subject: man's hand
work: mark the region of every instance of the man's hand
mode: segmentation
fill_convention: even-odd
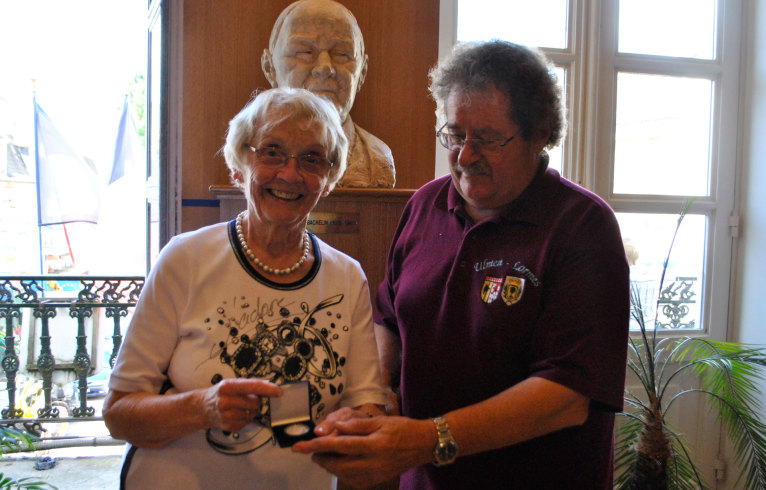
[[[312,460],[337,476],[343,482],[356,487],[364,487],[390,480],[408,469],[430,462],[433,458],[432,453],[437,438],[433,423],[429,420],[417,420],[401,417],[388,417],[378,416],[370,418],[349,417],[350,413],[339,411],[337,416],[329,418],[316,427],[315,432],[322,437],[297,443],[292,447],[293,451],[303,453],[314,453]]]
[[[355,419],[367,419],[379,415],[384,415],[384,410],[382,406],[371,404],[366,404],[361,406],[353,408],[344,407],[329,414],[327,418],[315,428],[315,432],[319,435],[340,435],[334,427],[336,422],[343,422]]]

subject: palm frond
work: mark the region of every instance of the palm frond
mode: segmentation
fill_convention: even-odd
[[[643,421],[634,414],[623,412],[619,414],[623,420],[616,426],[615,441],[615,480],[614,485],[615,489],[628,489],[636,470],[637,448],[639,435],[644,425]]]
[[[681,225],[693,202],[693,199],[687,200],[679,214],[672,238],[662,266],[658,291],[663,291],[665,277],[668,267],[669,262],[676,238]],[[659,311],[659,295],[655,305],[655,315],[652,332],[653,332],[653,341],[656,341],[658,317]]]
[[[672,345],[665,347],[672,339],[662,339],[658,344],[658,349],[661,353],[661,357],[659,356],[654,359],[655,364],[659,364],[659,369],[656,369],[657,373],[656,377],[655,386],[659,397],[663,391],[663,387],[667,385],[667,381],[665,381],[667,369],[670,365],[670,361],[669,357],[666,353],[668,347],[672,352]]]
[[[653,392],[653,385],[647,381],[647,377],[645,371],[641,370],[639,365],[633,362],[631,358],[630,360],[629,358],[628,367],[636,376],[642,384],[645,393],[648,395]]]
[[[656,341],[656,335],[651,337],[651,344],[650,339],[647,335],[647,330],[643,314],[643,307],[636,287],[631,284],[631,302],[634,310],[640,310],[642,311],[634,316],[639,324],[642,341],[639,347],[635,345],[632,337],[629,342],[635,346],[636,360],[642,366],[643,375],[639,377],[647,388],[647,391],[654,391],[654,383],[655,379],[654,372],[654,364],[652,361],[654,358],[654,348]]]
[[[689,353],[689,344],[693,345],[700,339],[688,337],[672,340],[673,344],[670,348],[663,367],[663,377],[666,368],[670,366],[675,366],[661,385],[659,392],[659,397],[664,398],[666,392],[671,386],[672,381],[677,377],[686,371],[692,369],[691,363],[684,363],[686,353]],[[704,357],[704,345],[702,348],[693,355],[699,358]]]
[[[625,403],[642,412],[646,412],[650,410],[650,408],[641,398],[630,392],[626,390],[624,398]],[[629,412],[621,412],[621,414],[629,415]]]
[[[668,465],[669,481],[669,488],[681,490],[696,490],[700,488],[706,488],[693,460],[691,453],[683,441],[683,437],[666,425],[666,432],[671,442],[671,458]]]
[[[0,473],[0,489],[6,490],[57,490],[57,487],[43,481],[30,477],[26,477],[18,479]]]
[[[22,447],[22,441],[24,447],[33,447],[36,439],[31,436],[28,432],[18,429],[12,426],[0,426],[0,455],[5,453],[18,452],[20,447]]]
[[[766,488],[766,425],[758,419],[761,406],[758,396],[760,392],[757,380],[762,379],[762,368],[766,366],[766,353],[760,349],[735,343],[714,341],[707,339],[686,338],[679,341],[671,356],[680,365],[669,380],[685,371],[692,371],[701,382],[702,388],[681,391],[668,400],[665,406],[666,412],[675,400],[692,392],[701,393],[710,397],[719,419],[724,424],[734,443],[736,460],[746,470],[740,478],[745,477],[745,488]]]

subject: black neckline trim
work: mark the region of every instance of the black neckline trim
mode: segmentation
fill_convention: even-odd
[[[302,288],[312,281],[317,274],[321,265],[322,259],[321,251],[316,236],[311,233],[308,234],[312,244],[314,255],[314,261],[311,268],[305,276],[295,282],[287,283],[279,283],[272,280],[260,273],[257,267],[251,262],[242,249],[241,245],[237,236],[236,227],[236,219],[229,221],[227,227],[229,240],[235,255],[240,264],[250,276],[259,282],[271,288],[281,290],[294,290]]]

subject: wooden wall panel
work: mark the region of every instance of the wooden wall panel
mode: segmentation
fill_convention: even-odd
[[[349,0],[343,2],[354,14],[358,21],[364,37],[370,65],[366,82],[358,94],[351,114],[355,121],[391,146],[397,172],[397,188],[407,189],[419,187],[432,179],[434,174],[435,142],[435,104],[428,94],[428,71],[438,59],[438,22],[439,0],[405,0],[389,1]]]
[[[227,123],[249,99],[255,89],[270,87],[260,68],[260,56],[268,41],[274,21],[291,0],[185,0],[183,9],[182,178],[182,198],[186,200],[215,199],[208,187],[229,184],[229,178],[223,158],[218,152],[224,142]],[[434,125],[434,104],[427,92],[427,73],[438,57],[438,20],[439,0],[341,0],[355,15],[362,31],[370,61],[368,74],[351,113],[356,122],[383,140],[391,147],[397,171],[397,189],[413,189],[433,179],[435,150]],[[185,232],[216,221],[217,211],[213,209],[190,209],[184,206],[182,227]]]

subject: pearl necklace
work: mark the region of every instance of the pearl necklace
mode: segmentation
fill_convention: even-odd
[[[308,233],[304,231],[303,244],[303,253],[301,257],[295,264],[290,267],[282,269],[275,269],[265,264],[259,259],[255,255],[250,249],[246,242],[243,230],[242,222],[246,211],[242,211],[236,218],[236,231],[242,250],[254,264],[267,273],[275,275],[284,275],[289,274],[295,271],[304,263],[308,256],[309,250],[309,240]]]

